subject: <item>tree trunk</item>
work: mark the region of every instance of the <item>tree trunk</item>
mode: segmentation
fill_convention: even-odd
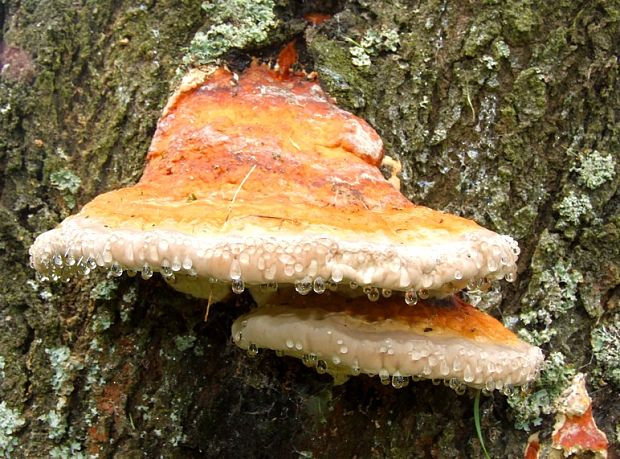
[[[64,284],[38,282],[28,264],[28,249],[33,239],[101,192],[134,183],[140,176],[145,154],[158,117],[182,65],[205,58],[206,49],[237,69],[254,56],[270,58],[287,42],[296,38],[303,66],[317,71],[322,85],[343,106],[370,122],[384,138],[387,154],[401,159],[403,191],[415,202],[473,218],[483,225],[520,240],[519,279],[471,300],[544,350],[548,360],[538,382],[507,397],[497,392],[481,401],[482,432],[490,457],[521,457],[531,429],[548,438],[553,426],[552,403],[576,371],[586,372],[597,422],[613,444],[620,434],[620,310],[619,115],[620,99],[617,54],[620,47],[620,6],[617,1],[425,1],[239,2],[216,1],[204,10],[199,0],[126,2],[105,0],[0,1],[2,27],[0,97],[0,361],[0,452],[11,457],[115,457],[483,457],[474,426],[473,398],[423,381],[399,390],[381,385],[377,378],[357,377],[338,387],[295,360],[264,352],[252,360],[230,342],[231,321],[249,308],[251,300],[243,296],[213,307],[205,323],[205,303],[174,292],[161,279],[108,279],[101,273]],[[191,41],[197,31],[208,31],[230,19],[236,24],[234,39],[211,34],[214,43]],[[317,10],[332,17],[318,26],[309,26],[301,17]],[[254,14],[262,8],[276,13],[274,25]]]

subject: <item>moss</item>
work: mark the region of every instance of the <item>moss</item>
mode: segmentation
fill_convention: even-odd
[[[541,70],[537,66],[521,71],[514,82],[510,97],[515,111],[519,126],[524,127],[530,126],[544,116],[547,108],[547,103],[546,84]]]
[[[277,24],[273,1],[267,0],[217,0],[213,2],[202,2],[202,8],[206,12],[211,25],[205,32],[201,31],[197,32],[190,44],[186,54],[183,58],[183,63],[187,65],[199,65],[212,63],[232,48],[240,49],[265,40],[268,36],[269,31]]]

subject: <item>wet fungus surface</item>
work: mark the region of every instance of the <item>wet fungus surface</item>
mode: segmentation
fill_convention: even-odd
[[[491,390],[525,383],[534,377],[542,359],[541,351],[520,341],[499,323],[453,295],[467,286],[476,286],[500,279],[514,281],[519,248],[514,240],[488,230],[467,219],[412,204],[379,171],[384,156],[381,138],[365,121],[337,107],[312,78],[255,64],[239,76],[223,68],[189,73],[164,109],[151,145],[144,174],[137,185],[101,194],[54,229],[39,236],[30,250],[31,262],[41,276],[57,280],[103,268],[113,276],[138,272],[147,280],[157,271],[177,290],[214,301],[249,288],[259,307],[235,322],[232,333],[236,344],[254,354],[260,346],[303,359],[304,363],[341,380],[350,374],[377,374],[395,387],[405,387],[410,377],[440,379],[458,390],[464,385]]]
[[[383,157],[382,140],[366,122],[339,108],[324,94],[317,82],[296,74],[283,77],[264,66],[254,65],[239,77],[224,69],[190,73],[166,106],[149,150],[144,175],[136,185],[100,195],[54,229],[39,236],[30,250],[33,266],[47,277],[62,278],[101,267],[118,276],[124,271],[140,271],[145,278],[158,271],[169,280],[177,280],[176,288],[203,297],[214,283],[231,285],[237,293],[246,286],[275,283],[295,284],[298,292],[320,291],[326,282],[360,285],[368,288],[408,291],[410,296],[444,294],[463,289],[469,282],[516,277],[517,242],[480,227],[473,221],[412,204],[383,177],[378,167]]]
[[[351,375],[378,375],[382,382],[400,388],[409,384],[409,378],[442,380],[455,390],[461,390],[465,385],[490,391],[527,383],[536,375],[542,356],[540,349],[523,342],[494,318],[465,303],[456,296],[419,301],[413,308],[397,297],[383,298],[377,304],[363,297],[349,298],[330,292],[320,296],[298,298],[282,292],[271,296],[263,305],[238,318],[232,326],[233,341],[252,355],[259,347],[269,348],[281,354],[301,358],[305,365],[316,368],[319,373],[329,373],[338,381]]]

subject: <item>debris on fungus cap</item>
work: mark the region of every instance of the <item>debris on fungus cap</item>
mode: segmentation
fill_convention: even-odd
[[[210,295],[215,284],[240,292],[248,285],[295,284],[298,293],[321,292],[327,282],[366,287],[373,298],[377,289],[408,291],[408,297],[445,295],[482,281],[501,279],[514,280],[518,247],[514,240],[480,227],[473,221],[412,204],[383,177],[378,167],[383,159],[382,140],[365,121],[337,107],[316,82],[305,75],[277,71],[255,63],[239,76],[222,67],[208,72],[193,70],[166,105],[149,150],[144,174],[137,185],[101,194],[54,229],[39,236],[30,250],[32,264],[43,276],[66,279],[74,273],[87,274],[98,266],[118,276],[124,271],[139,272],[146,278],[158,271],[178,289],[202,297]]]
[[[382,382],[398,388],[407,385],[410,377],[439,380],[458,390],[467,386],[489,390],[508,390],[515,385],[523,385],[535,378],[543,358],[541,350],[522,341],[494,318],[465,303],[456,296],[417,302],[416,307],[410,307],[394,296],[383,298],[376,303],[363,298],[348,298],[330,293],[319,296],[296,297],[280,293],[273,295],[265,304],[238,318],[232,326],[233,341],[240,347],[255,355],[259,348],[273,349],[280,354],[301,358],[306,365],[315,367],[319,373],[330,373],[338,383],[350,375],[379,375]]]

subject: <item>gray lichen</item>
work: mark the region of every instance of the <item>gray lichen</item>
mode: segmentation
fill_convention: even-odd
[[[211,26],[205,31],[198,31],[190,43],[189,48],[182,61],[186,65],[194,64],[198,65],[212,63],[229,50],[235,48],[239,49],[262,41],[266,39],[270,30],[276,25],[277,21],[274,11],[274,2],[269,0],[218,0],[213,2],[202,2],[202,9],[207,13]]]
[[[620,387],[620,316],[618,315],[607,325],[600,324],[591,332],[591,342],[593,353],[599,365],[599,369],[595,372],[601,377]]]
[[[558,204],[557,209],[559,214],[564,222],[574,225],[577,225],[583,217],[589,214],[592,210],[592,205],[589,198],[585,195],[582,194],[578,195],[574,191],[570,191],[568,195]]]
[[[10,409],[4,400],[0,404],[0,455],[7,457],[11,457],[11,454],[17,445],[17,439],[15,435],[20,428],[24,426],[25,422],[20,412],[16,409]]]
[[[542,422],[542,417],[552,413],[554,409],[553,402],[568,386],[576,373],[575,369],[566,363],[566,357],[560,352],[553,352],[547,356],[538,379],[534,383],[531,391],[516,391],[508,396],[507,400],[513,411],[515,427],[529,432],[531,426],[539,426]]]
[[[68,169],[63,168],[50,173],[50,182],[53,187],[60,191],[66,204],[69,209],[75,208],[76,204],[76,194],[80,188],[82,179]]]
[[[586,187],[590,189],[595,189],[607,181],[613,178],[615,174],[615,159],[610,155],[604,155],[595,150],[590,153],[581,155],[580,160],[580,165],[571,169],[579,173],[579,182]]]
[[[400,45],[400,38],[397,29],[383,29],[379,31],[368,29],[359,43],[351,39],[348,39],[352,45],[349,49],[353,65],[360,67],[369,67],[372,63],[371,56],[375,56],[380,52],[389,52],[393,53],[397,51]]]

